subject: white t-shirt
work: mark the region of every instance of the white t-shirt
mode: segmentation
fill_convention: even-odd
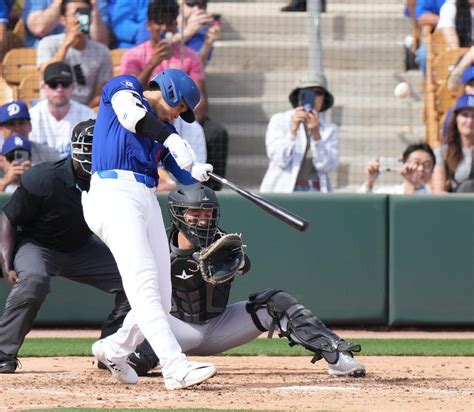
[[[193,150],[196,158],[196,162],[201,163],[206,163],[207,159],[207,153],[205,136],[204,131],[201,125],[196,121],[192,123],[188,123],[178,117],[173,124],[177,131],[179,135],[187,141]]]
[[[404,184],[389,186],[375,187],[370,190],[365,184],[358,189],[357,193],[363,193],[386,194],[405,194],[404,189]],[[431,194],[430,186],[426,185],[421,188],[416,190],[413,194]]]
[[[75,125],[80,122],[96,118],[96,114],[92,109],[87,106],[72,100],[70,102],[70,110],[63,119],[59,121],[49,112],[47,100],[45,99],[39,102],[30,110],[30,114],[32,126],[32,131],[29,136],[29,140],[41,144],[54,148],[58,153],[61,159],[67,157],[71,152],[70,148],[71,136],[72,131]]]
[[[442,6],[440,10],[439,19],[438,23],[436,27],[437,29],[448,28],[455,28],[455,21],[457,9],[455,0],[446,0]],[[472,7],[470,8],[471,22],[471,38],[474,38],[474,8]]]

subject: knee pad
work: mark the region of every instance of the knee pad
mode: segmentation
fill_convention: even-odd
[[[273,289],[267,289],[262,292],[250,295],[246,307],[258,329],[262,331],[266,331],[258,319],[256,311],[261,308],[266,308],[273,320],[269,330],[268,338],[272,337],[275,327],[278,326],[280,330],[279,337],[286,337],[289,341],[290,346],[299,345],[314,353],[312,361],[314,363],[323,357],[325,358],[327,362],[333,364],[337,362],[339,358],[339,352],[343,351],[354,352],[360,351],[360,345],[347,342],[340,338],[333,332],[307,308],[299,303],[294,297],[284,291]],[[281,320],[286,317],[286,328],[282,328]]]

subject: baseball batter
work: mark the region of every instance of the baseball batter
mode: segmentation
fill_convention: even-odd
[[[171,328],[184,352],[189,355],[213,355],[244,344],[256,338],[263,332],[269,331],[269,337],[276,329],[293,344],[299,345],[314,353],[313,362],[323,358],[329,363],[329,374],[334,375],[360,377],[365,375],[365,366],[354,359],[352,352],[360,351],[360,344],[346,342],[332,331],[308,309],[289,294],[281,290],[269,289],[250,295],[248,300],[228,305],[231,286],[236,274],[244,274],[250,269],[250,259],[234,243],[235,234],[230,245],[215,247],[224,234],[217,226],[220,213],[219,203],[214,192],[202,184],[182,186],[169,193],[169,213],[173,225],[168,231],[168,239],[171,255],[172,309]],[[140,354],[135,353],[130,356],[130,363],[141,376],[161,362],[145,341],[140,347]],[[213,262],[202,262],[206,255],[202,250],[216,250]]]
[[[115,378],[124,383],[135,384],[138,380],[137,373],[127,364],[127,358],[145,338],[159,357],[163,368],[164,383],[167,389],[179,389],[197,384],[213,376],[217,370],[212,364],[187,361],[170,327],[168,319],[171,306],[170,262],[167,239],[161,212],[155,193],[158,178],[157,169],[159,162],[182,183],[189,184],[208,179],[207,171],[212,171],[212,165],[195,163],[192,150],[174,130],[170,123],[179,116],[185,121],[194,122],[194,110],[200,99],[198,88],[192,79],[180,70],[168,69],[154,77],[145,92],[136,77],[127,75],[116,77],[104,85],[94,132],[92,163],[92,177],[89,193],[84,193],[82,199],[85,219],[89,226],[109,247],[116,261],[131,308],[124,321],[123,325],[115,334],[94,343],[92,350],[95,357],[107,367]]]

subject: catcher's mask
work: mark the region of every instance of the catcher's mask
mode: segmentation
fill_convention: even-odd
[[[77,123],[72,132],[71,143],[71,155],[74,160],[79,163],[84,171],[85,172],[90,175],[92,166],[92,145],[95,120],[91,119],[79,123]]]
[[[217,226],[220,215],[220,208],[218,200],[213,190],[203,184],[200,183],[186,186],[180,185],[174,190],[169,193],[168,201],[170,217],[171,221],[176,228],[184,233],[187,239],[196,247],[207,247],[212,243],[217,231]],[[190,221],[186,220],[185,216],[189,209],[198,210],[212,210],[211,217],[205,219],[201,218]]]

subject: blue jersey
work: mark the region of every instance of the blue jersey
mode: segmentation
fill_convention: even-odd
[[[150,176],[157,180],[157,166],[167,149],[161,144],[149,138],[130,131],[123,127],[119,121],[110,101],[114,94],[122,90],[132,91],[140,100],[144,108],[151,113],[155,113],[143,95],[143,89],[138,79],[129,75],[122,75],[114,78],[104,85],[94,131],[92,157],[92,172],[117,169],[131,171]]]

